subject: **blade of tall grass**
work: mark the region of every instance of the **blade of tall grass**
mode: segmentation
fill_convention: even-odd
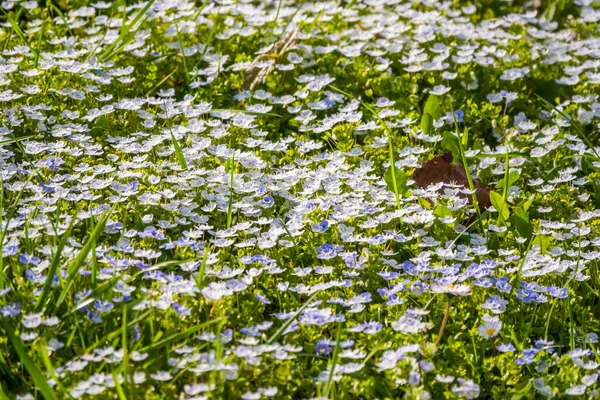
[[[48,0],[46,4],[49,7],[59,16],[67,28],[72,37],[76,37],[73,32],[68,21],[65,17],[63,12],[56,6],[53,4],[51,0]],[[79,41],[79,39],[77,36],[77,40]]]
[[[38,312],[45,306],[47,297],[50,293],[55,275],[59,265],[62,252],[67,242],[70,237],[80,208],[77,207],[73,215],[70,223],[67,229],[63,234],[56,250],[49,268],[48,269],[46,280],[41,293],[36,304],[35,311]]]
[[[42,42],[44,29],[43,28],[43,22],[42,24],[38,38],[34,59],[34,69],[37,69],[38,64],[40,55],[40,51]]]
[[[205,0],[202,4],[198,9],[194,15],[190,20],[191,21],[195,21],[206,6],[208,4],[209,0]]]
[[[111,366],[111,371],[113,378],[113,379],[119,400],[128,400],[123,390],[121,383],[119,382],[119,378],[118,373],[116,368],[112,367]]]
[[[236,152],[232,153],[232,157],[230,160],[230,171],[229,194],[228,209],[227,216],[227,228],[228,230],[231,226],[232,222],[232,216],[233,194],[233,188],[235,168],[235,153]]]
[[[172,139],[173,144],[177,159],[180,166],[183,170],[187,170],[188,168],[186,160],[178,141],[172,131],[173,130],[170,130],[170,134]]]
[[[38,56],[37,49],[30,46],[29,42],[25,36],[24,32],[23,32],[18,24],[17,20],[16,20],[8,13],[2,9],[2,10],[10,24],[13,30],[17,36],[22,42],[25,46],[29,47],[32,52],[33,52],[35,56]]]
[[[585,133],[582,127],[577,121],[572,119],[560,110],[545,99],[536,93],[536,97],[540,100],[545,108],[549,111],[554,111],[569,122],[575,129],[588,148],[592,151],[598,160],[600,160],[600,156],[593,145],[591,141]]]
[[[102,295],[112,289],[118,282],[124,278],[127,273],[126,272],[114,277],[97,287],[79,301],[65,316],[81,309],[101,298]],[[135,280],[139,276],[145,273],[157,270],[167,266],[182,264],[193,260],[172,260],[160,263],[139,271],[138,271],[125,280],[125,283],[128,284]]]
[[[205,327],[216,323],[225,320],[225,318],[219,318],[200,324],[194,326],[180,333],[175,334],[163,339],[158,341],[139,350],[139,352],[148,352],[157,350],[178,342]]]
[[[393,191],[395,196],[396,204],[397,209],[401,209],[399,188],[397,186],[397,180],[395,162],[394,158],[393,137],[393,133],[391,129],[383,119],[379,117],[378,113],[370,106],[362,101],[351,94],[344,91],[332,85],[327,85],[338,92],[358,101],[365,108],[371,113],[374,118],[376,118],[386,132],[388,137],[388,160],[389,158],[391,176],[393,184]]]
[[[300,314],[317,296],[318,292],[314,292],[306,301],[294,314],[291,318],[287,319],[285,323],[267,340],[267,344],[272,344],[278,340],[283,333]]]
[[[173,71],[160,81],[152,88],[147,92],[145,96],[147,97],[151,94],[156,91],[156,89],[169,79],[172,76],[177,72],[177,69],[173,70]]]
[[[15,333],[6,318],[0,318],[0,325],[4,331],[8,340],[16,352],[21,362],[31,377],[35,385],[46,400],[58,400],[58,397],[56,393],[48,383],[46,379],[39,370],[29,355],[20,338]]]
[[[215,34],[216,28],[216,22],[213,22],[213,26],[212,26],[204,48],[202,53],[199,59],[195,64],[194,69],[198,69],[201,63],[204,59],[208,51],[210,44],[212,41]]]
[[[34,135],[30,135],[19,137],[15,137],[11,139],[2,141],[0,141],[0,145],[12,144],[15,143],[23,141],[28,139],[35,138],[41,136],[38,134],[32,134]]]
[[[336,343],[333,350],[332,356],[331,367],[326,384],[325,385],[323,393],[323,397],[329,398],[329,394],[333,382],[333,378],[336,366],[338,362],[339,356],[340,345],[341,333],[342,329],[341,327],[342,323],[338,322],[336,337]]]
[[[140,28],[142,24],[140,23],[134,31],[133,29],[140,20],[145,14],[152,5],[154,4],[155,0],[149,0],[146,4],[138,13],[135,17],[133,21],[126,27],[128,28],[122,30],[116,40],[100,55],[99,59],[103,61],[107,58],[109,58],[119,53],[131,40],[135,35]],[[116,46],[120,44],[121,45],[118,49]]]
[[[484,229],[483,222],[481,216],[481,212],[477,198],[475,189],[468,162],[466,155],[465,149],[463,143],[463,139],[459,128],[458,123],[451,99],[449,97],[450,103],[450,111],[452,115],[457,137],[458,137],[458,144],[459,146],[461,159],[465,172],[469,186],[469,188],[472,193],[472,202],[474,206],[477,216],[481,233],[487,237],[487,230]]]
[[[129,398],[131,400],[134,398],[133,381],[131,374],[129,354],[127,338],[127,312],[128,308],[123,306],[121,326],[122,331],[121,338],[121,346],[123,350],[123,359],[122,363],[123,367],[123,373],[126,386],[128,390]]]
[[[202,285],[203,280],[205,273],[208,256],[209,255],[210,243],[206,243],[205,246],[204,252],[201,264],[196,281],[197,283],[197,287],[200,289]]]
[[[190,83],[191,83],[190,79],[190,75],[188,69],[186,60],[185,49],[177,23],[175,23],[176,32],[179,46],[181,54],[182,63],[184,70],[185,73],[188,90],[191,90]]]
[[[63,394],[70,398],[74,398],[70,394],[68,390],[62,385],[61,381],[57,375],[49,357],[47,348],[46,344],[43,340],[37,343],[37,349],[38,353],[42,359],[42,362],[48,373],[52,378],[60,390],[61,394]]]
[[[91,233],[90,236],[74,260],[67,269],[67,276],[64,283],[62,292],[55,303],[53,303],[53,310],[57,310],[65,299],[74,283],[76,276],[79,270],[84,263],[93,246],[97,241],[104,230],[107,221],[116,206],[116,203],[108,210],[100,220]]]

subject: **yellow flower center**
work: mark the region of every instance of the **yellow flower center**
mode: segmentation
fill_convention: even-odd
[[[494,328],[490,327],[491,328],[487,328],[486,331],[485,331],[488,336],[493,336],[495,333],[496,332]]]

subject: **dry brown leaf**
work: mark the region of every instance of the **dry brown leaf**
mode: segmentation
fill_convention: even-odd
[[[460,185],[467,189],[469,188],[468,180],[463,165],[456,163],[452,165],[452,153],[447,152],[430,160],[414,171],[413,178],[419,188],[426,189],[428,186],[440,183]],[[479,182],[474,180],[473,182],[479,207],[482,210],[491,206],[490,196],[490,188]],[[459,196],[468,199],[472,204],[472,196],[460,193]]]

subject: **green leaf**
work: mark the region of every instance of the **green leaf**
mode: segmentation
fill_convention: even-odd
[[[58,397],[52,388],[48,383],[46,379],[38,369],[29,355],[20,338],[15,333],[6,318],[0,318],[0,324],[5,332],[6,336],[19,357],[21,363],[32,377],[33,382],[43,396],[47,400],[58,400]]]
[[[462,142],[463,146],[467,146],[468,145],[469,133],[468,129],[465,125],[464,131],[462,137]]]
[[[396,190],[399,196],[402,196],[405,191],[406,191],[408,178],[404,172],[398,168],[394,166],[394,174],[392,174],[392,166],[390,165],[386,171],[384,177],[386,183],[392,192],[396,193]],[[395,186],[394,183],[394,179],[393,175],[395,175]]]
[[[533,229],[531,224],[525,212],[522,208],[517,208],[514,215],[511,216],[508,220],[514,227],[517,233],[522,237],[529,239],[532,237]],[[519,214],[517,212],[520,210]]]
[[[453,157],[453,163],[461,159],[460,152],[460,147],[458,138],[450,132],[444,132],[442,140],[442,144],[443,148],[452,153]]]
[[[431,114],[429,113],[424,113],[421,119],[421,127],[423,134],[428,135],[428,136],[432,134],[433,130],[433,118]]]
[[[526,211],[523,207],[518,207],[514,210],[514,214],[526,221],[529,222],[529,217]]]
[[[501,221],[506,221],[510,215],[508,207],[503,197],[495,191],[490,191],[490,200],[495,209],[498,211],[499,215]]]
[[[447,217],[451,217],[452,216],[452,212],[451,211],[447,206],[442,204],[438,204],[435,209],[434,214],[435,215],[441,218]]]
[[[182,150],[179,143],[173,133],[171,129],[170,132],[176,155],[178,162],[180,166],[183,170],[187,170],[188,169],[186,161]]]
[[[425,104],[423,111],[423,115],[427,114],[427,113],[431,114],[432,118],[435,120],[439,120],[441,115],[441,112],[439,99],[437,95],[429,95],[429,96]]]
[[[507,188],[509,188],[516,182],[517,182],[520,177],[520,175],[519,171],[515,170],[511,171],[508,176],[508,183]],[[501,189],[505,187],[505,180],[502,180],[497,183],[495,187],[498,189]]]
[[[545,235],[537,235],[533,241],[532,245],[538,245],[542,254],[546,254],[548,247],[549,249],[550,243],[550,239]]]

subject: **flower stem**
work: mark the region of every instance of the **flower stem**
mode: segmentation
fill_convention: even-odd
[[[450,310],[452,300],[452,296],[448,296],[448,300],[447,301],[443,319],[440,328],[438,335],[434,343],[434,345],[438,345],[440,341],[443,334],[443,332],[447,322]]]

